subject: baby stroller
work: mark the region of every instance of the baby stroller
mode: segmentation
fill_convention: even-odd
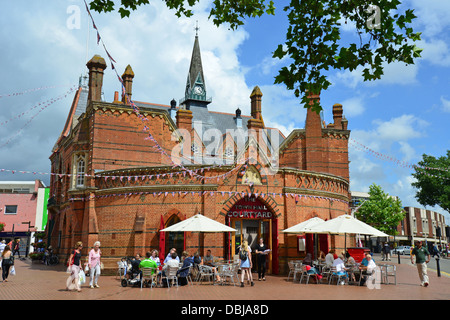
[[[129,285],[136,286],[140,286],[141,284],[141,272],[139,268],[140,260],[137,260],[133,257],[127,257],[129,258],[124,258],[122,259],[126,259],[126,264],[127,266],[125,270],[124,277],[121,281],[121,285],[122,287],[126,287]]]

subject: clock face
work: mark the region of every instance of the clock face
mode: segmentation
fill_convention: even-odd
[[[194,93],[200,95],[203,93],[203,88],[199,86],[195,86],[194,89]]]

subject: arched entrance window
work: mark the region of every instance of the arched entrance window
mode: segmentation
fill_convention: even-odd
[[[177,250],[177,254],[180,258],[181,257],[181,253],[185,250],[185,241],[184,232],[166,232],[165,239],[165,256],[161,258],[165,259],[165,257],[169,253],[170,249],[174,248]],[[165,226],[166,228],[175,224],[181,221],[181,220],[177,214],[174,214],[166,221]]]
[[[227,214],[227,223],[238,231],[231,234],[228,240],[228,252],[232,256],[237,254],[242,241],[247,240],[253,252],[258,244],[260,238],[264,238],[264,243],[272,250],[272,254],[269,255],[267,261],[267,269],[269,273],[278,273],[277,238],[277,221],[272,210],[262,201],[254,197],[244,197],[233,205]],[[257,265],[256,260],[252,262],[255,269]],[[252,255],[252,259],[256,259],[257,255]]]

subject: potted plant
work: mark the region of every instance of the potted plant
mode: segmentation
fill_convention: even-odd
[[[0,222],[0,231],[1,233],[4,229],[6,225],[6,223],[4,222]]]

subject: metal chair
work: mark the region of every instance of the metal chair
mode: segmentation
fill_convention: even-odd
[[[322,274],[322,279],[326,278],[327,282],[329,282],[331,275],[331,267],[327,265],[326,265],[322,267],[321,276]]]
[[[211,283],[211,277],[214,281],[214,273],[212,272],[212,268],[204,265],[198,265],[199,269],[199,272],[197,278],[197,282],[199,282],[204,278],[208,278]]]
[[[235,286],[235,282],[234,279],[238,280],[237,281],[238,284],[239,282],[239,278],[238,274],[239,264],[234,263],[223,269],[223,273],[221,274],[220,275],[222,279],[222,284],[227,281],[226,280],[228,277],[231,281],[232,280],[234,286]]]
[[[146,267],[145,267],[140,270],[142,271],[141,278],[141,289],[142,289],[144,282],[146,286],[148,286],[150,282],[150,287],[153,288],[154,278],[156,277],[158,268]]]
[[[311,269],[308,270],[307,265],[303,265],[302,267],[302,271],[300,281],[301,284],[302,282],[304,277],[306,277],[306,284],[310,283],[309,282],[309,278],[312,276],[316,277],[317,282],[319,282],[319,279],[318,274],[315,270]]]
[[[347,275],[347,273],[339,274],[336,269],[336,267],[332,266],[334,267],[331,267],[329,280],[328,284],[331,284],[333,278],[336,278],[337,280],[336,284],[338,285],[340,282],[342,277],[343,279],[344,277],[344,281],[346,282],[348,278]]]
[[[170,281],[175,281],[177,286],[178,286],[178,279],[177,274],[179,269],[178,267],[174,267],[168,266],[164,271],[162,275],[162,280],[165,279],[167,280],[168,288],[170,288]],[[172,285],[173,287],[173,284]]]
[[[389,277],[394,277],[395,285],[397,284],[396,273],[396,266],[394,265],[386,265],[385,274],[384,273],[385,279],[386,284],[389,284]]]
[[[293,280],[293,282],[295,282],[297,277],[297,274],[302,274],[303,271],[302,264],[301,262],[294,262]]]

